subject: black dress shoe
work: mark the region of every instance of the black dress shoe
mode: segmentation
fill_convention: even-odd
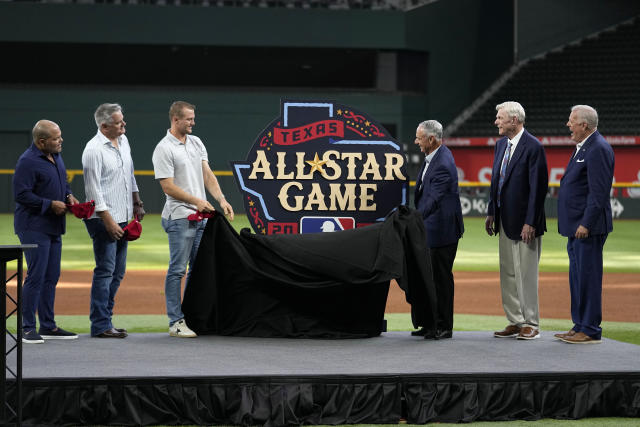
[[[411,336],[425,336],[426,332],[426,329],[424,328],[420,328],[419,330],[413,331],[411,332]]]
[[[437,333],[437,339],[448,339],[452,338],[452,330],[439,330]]]
[[[116,328],[112,328],[100,334],[96,335],[95,336],[95,337],[100,338],[123,338],[127,337],[127,333],[125,332],[121,332],[115,329]]]
[[[452,338],[452,331],[450,330],[438,330],[433,333],[426,334],[423,339],[431,339],[435,340],[446,339]]]

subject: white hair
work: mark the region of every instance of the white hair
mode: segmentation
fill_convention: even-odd
[[[518,121],[520,123],[524,124],[525,120],[525,113],[524,109],[521,104],[515,101],[507,101],[496,105],[496,111],[504,110],[506,114],[510,117],[515,117]]]
[[[572,112],[575,112],[578,118],[582,122],[586,123],[589,129],[596,129],[598,125],[598,116],[597,112],[593,107],[586,105],[574,105],[571,109]]]

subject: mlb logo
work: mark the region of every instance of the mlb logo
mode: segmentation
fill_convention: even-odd
[[[355,228],[355,219],[352,217],[302,217],[300,220],[300,233],[332,232]]]

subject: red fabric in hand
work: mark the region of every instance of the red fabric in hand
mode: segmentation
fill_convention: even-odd
[[[78,218],[85,219],[89,219],[93,214],[95,210],[95,204],[94,200],[84,203],[70,204],[66,205],[69,210]]]
[[[212,218],[215,214],[212,212],[206,213],[198,211],[197,212],[188,216],[187,219],[191,221],[201,221],[204,219]]]
[[[128,224],[123,228],[124,234],[124,238],[129,241],[137,240],[140,236],[142,232],[142,226],[140,222],[136,217]]]

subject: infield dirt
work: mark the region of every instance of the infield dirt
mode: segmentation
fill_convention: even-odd
[[[115,314],[165,314],[164,279],[165,271],[128,271],[116,297]],[[454,272],[455,280],[455,313],[464,314],[504,315],[501,304],[499,277],[498,272]],[[603,320],[610,321],[640,322],[640,274],[610,273],[605,275],[603,282]],[[63,271],[57,287],[55,310],[56,314],[88,315],[92,272],[88,271]],[[566,319],[570,318],[570,300],[567,273],[541,273],[539,280],[540,313],[542,318],[553,318]],[[406,303],[403,291],[392,281],[386,308],[387,313],[410,312],[410,306]],[[9,283],[9,292],[15,296],[15,280]]]

